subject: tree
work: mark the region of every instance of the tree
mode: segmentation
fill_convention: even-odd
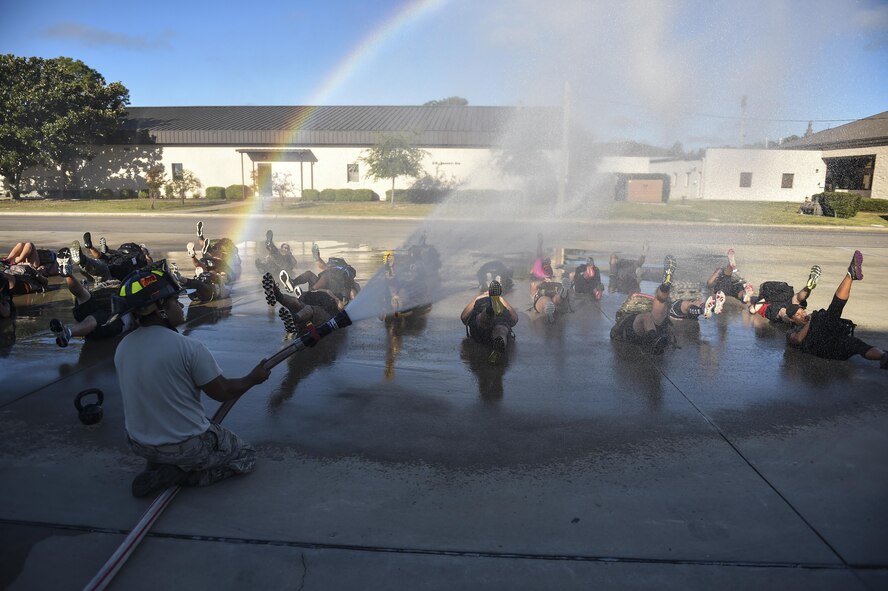
[[[421,106],[446,106],[450,105],[457,106],[465,106],[469,104],[467,99],[457,96],[452,96],[447,98],[438,100],[432,100],[425,103]]]
[[[166,175],[163,165],[158,164],[149,168],[145,174],[144,178],[147,189],[150,202],[150,209],[154,210],[156,199],[160,196],[160,192],[166,181]]]
[[[164,185],[164,192],[167,197],[179,197],[184,205],[186,194],[190,192],[193,196],[197,196],[197,193],[202,186],[201,182],[195,174],[191,170],[183,169],[179,178],[174,178]]]
[[[0,56],[0,170],[10,187],[14,199],[20,198],[22,177],[26,169],[36,166],[59,166],[70,182],[85,159],[91,158],[97,145],[108,135],[119,128],[126,114],[125,106],[129,101],[129,92],[119,81],[106,85],[103,76],[80,61],[62,57],[49,59],[35,57],[25,58],[8,54]]]
[[[365,151],[359,160],[368,166],[368,176],[377,180],[388,179],[392,180],[391,207],[394,207],[395,197],[395,182],[397,178],[403,176],[413,178],[419,177],[423,173],[422,159],[430,154],[424,150],[411,146],[405,137],[396,135],[388,135],[382,137],[377,145]]]
[[[285,198],[294,196],[296,191],[295,183],[292,179],[292,174],[288,172],[283,173],[274,173],[272,176],[272,187],[273,193],[279,195],[281,207],[283,207],[285,202]]]

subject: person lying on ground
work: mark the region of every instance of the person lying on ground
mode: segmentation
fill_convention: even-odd
[[[13,300],[13,295],[11,291],[9,281],[6,279],[5,274],[0,274],[0,319],[8,319],[15,316],[15,306]]]
[[[131,486],[132,494],[137,497],[153,495],[173,485],[205,486],[237,474],[246,474],[254,469],[256,454],[253,448],[228,429],[205,418],[200,392],[219,402],[234,400],[253,387],[266,381],[271,373],[261,362],[241,378],[227,378],[208,349],[199,341],[179,334],[176,328],[184,322],[183,305],[178,301],[182,290],[173,276],[164,269],[153,268],[136,271],[120,287],[120,296],[137,319],[137,327],[118,344],[114,358],[124,410],[125,428],[130,450],[147,461],[145,470],[135,477]]]
[[[22,263],[9,266],[0,263],[0,280],[6,287],[11,295],[24,295],[32,293],[44,293],[48,285],[48,281],[47,277],[41,274],[33,267],[26,263]]]
[[[595,264],[593,258],[589,257],[586,262],[579,265],[570,275],[571,283],[573,288],[576,293],[586,294],[591,295],[595,300],[600,300],[603,294],[604,286],[601,280],[601,273],[599,269]]]
[[[197,234],[198,242],[187,242],[186,250],[194,266],[196,276],[206,271],[214,271],[218,273],[230,284],[239,278],[241,271],[241,260],[237,246],[229,238],[213,239],[208,239],[204,236],[203,229],[204,225],[202,221],[197,221]],[[198,251],[201,256],[197,257]]]
[[[415,252],[411,255],[409,251],[404,257],[405,264],[400,264],[396,267],[394,251],[386,251],[383,255],[384,271],[382,277],[386,284],[387,289],[384,296],[384,301],[380,302],[383,310],[379,318],[388,321],[430,311],[433,294],[440,284],[440,279],[436,271],[426,267],[426,261]]]
[[[263,274],[267,272],[278,277],[281,271],[287,271],[289,275],[295,273],[297,266],[297,259],[293,255],[290,247],[288,243],[281,243],[279,247],[274,244],[273,233],[269,228],[266,233],[266,239],[265,243],[266,255],[262,258],[256,258],[256,267]]]
[[[642,247],[642,252],[638,259],[633,260],[619,257],[616,253],[611,254],[609,261],[609,270],[608,293],[617,292],[627,294],[631,294],[639,291],[642,268],[649,252],[649,242],[645,240]]]
[[[110,300],[102,301],[87,289],[85,285],[73,276],[74,269],[68,251],[62,248],[59,252],[59,274],[64,277],[67,288],[74,297],[73,316],[76,322],[69,326],[56,318],[51,319],[49,326],[59,347],[67,347],[72,337],[83,337],[89,340],[115,337],[133,329],[135,325],[131,313],[114,314]]]
[[[722,291],[728,296],[733,297],[747,305],[751,304],[751,298],[755,292],[755,287],[735,274],[737,270],[735,255],[735,250],[732,248],[727,251],[727,264],[723,267],[716,269],[706,282],[706,286],[713,292]]]
[[[468,335],[478,343],[490,344],[492,348],[487,361],[492,364],[499,364],[507,350],[510,339],[515,338],[512,329],[518,322],[518,315],[502,294],[502,285],[495,280],[490,283],[487,293],[478,295],[465,307],[460,316],[461,320],[466,327]]]
[[[276,304],[280,304],[279,315],[283,323],[287,334],[300,334],[307,331],[309,322],[315,327],[320,326],[340,311],[340,302],[331,292],[324,290],[300,291],[298,296],[291,295],[282,293],[274,279],[270,273],[265,273],[262,279],[262,285],[267,304],[273,308]]]
[[[485,262],[479,269],[476,274],[480,292],[486,292],[489,288],[490,282],[494,280],[501,284],[504,294],[510,292],[514,286],[513,277],[513,270],[505,265],[502,261],[496,260]]]
[[[193,277],[185,277],[179,272],[178,265],[174,262],[169,263],[169,270],[179,283],[185,288],[189,298],[193,301],[203,303],[220,300],[229,297],[230,293],[223,274],[219,273],[214,270],[204,271]]]
[[[879,362],[881,369],[888,369],[888,352],[867,343],[854,335],[855,324],[851,320],[842,318],[843,310],[850,297],[853,282],[863,280],[862,264],[863,260],[862,254],[858,249],[853,256],[847,272],[837,288],[828,308],[818,310],[807,316],[801,324],[788,332],[786,336],[787,344],[818,357],[827,359],[846,360],[855,355],[859,355],[868,360]]]
[[[57,253],[50,249],[43,249],[37,248],[33,242],[18,242],[11,250],[7,257],[0,261],[10,267],[25,264],[31,267],[44,277],[50,277],[58,274],[58,268],[56,260]]]
[[[751,304],[747,307],[750,313],[759,315],[775,323],[782,323],[799,325],[805,322],[807,317],[807,300],[813,290],[816,286],[821,273],[821,267],[814,264],[809,272],[809,276],[804,287],[796,293],[793,287],[785,282],[775,281],[767,281],[762,283],[759,289],[759,294],[750,297]]]
[[[722,292],[709,296],[705,302],[700,300],[670,300],[673,276],[676,266],[675,258],[668,254],[664,261],[663,281],[658,287],[654,296],[637,293],[629,296],[617,312],[615,324],[611,329],[610,336],[612,340],[628,342],[640,345],[645,350],[658,355],[664,352],[671,339],[670,318],[686,320],[690,319],[709,318],[721,312],[726,297]]]
[[[312,254],[320,273],[316,274],[309,270],[292,279],[286,271],[280,272],[280,280],[289,292],[300,294],[297,288],[306,283],[311,291],[326,290],[332,293],[340,302],[342,307],[356,297],[360,290],[360,286],[355,280],[356,270],[343,259],[338,257],[330,257],[326,262],[321,258],[318,246],[315,242],[312,246]]]
[[[556,280],[550,257],[545,257],[543,251],[543,235],[538,233],[537,256],[531,269],[530,286],[530,294],[533,302],[530,309],[545,317],[548,324],[555,324],[556,314],[560,314],[569,308],[569,279],[565,275],[561,281]]]
[[[96,284],[106,283],[110,281],[122,281],[133,271],[146,267],[153,262],[150,252],[145,246],[131,242],[121,244],[118,249],[108,249],[106,243],[103,249],[96,249],[91,246],[84,250],[79,240],[74,240],[70,248],[66,250],[66,254],[86,278]],[[83,237],[92,245],[90,233],[86,232]]]

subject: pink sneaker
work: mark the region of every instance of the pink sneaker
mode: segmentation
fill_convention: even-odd
[[[750,304],[751,298],[754,294],[754,285],[747,283],[744,285],[744,289],[743,304]]]
[[[721,313],[726,299],[726,297],[723,291],[718,291],[715,295],[715,304],[713,313],[717,315]]]

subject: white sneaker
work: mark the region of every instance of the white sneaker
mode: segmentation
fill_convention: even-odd
[[[195,252],[194,248],[195,244],[194,242],[188,242],[186,246],[187,253],[191,258],[195,258]]]

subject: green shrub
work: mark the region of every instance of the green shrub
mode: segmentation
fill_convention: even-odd
[[[820,204],[825,216],[844,218],[850,218],[856,216],[860,208],[861,196],[855,193],[835,192],[825,192],[811,196],[813,200],[817,200]]]
[[[137,197],[137,193],[133,190],[128,188],[124,188],[119,190],[118,197],[121,199],[132,199]]]
[[[107,200],[114,199],[116,196],[113,190],[108,188],[102,188],[97,193],[97,197],[100,199]]]
[[[373,191],[369,189],[324,189],[319,194],[317,200],[328,202],[364,202],[379,201],[379,196]]]
[[[313,189],[306,189],[302,191],[302,201],[316,201],[320,200],[320,191]]]
[[[226,197],[225,188],[220,186],[210,186],[206,188],[206,198],[209,200],[224,200]]]
[[[148,199],[149,197],[149,190],[147,189],[142,189],[138,191],[138,198],[141,199]]]
[[[861,198],[860,205],[860,211],[864,212],[879,213],[888,213],[888,199]]]
[[[234,184],[225,188],[225,197],[229,200],[243,200],[245,195],[247,199],[254,197],[253,196],[253,189],[248,186],[238,184]]]

